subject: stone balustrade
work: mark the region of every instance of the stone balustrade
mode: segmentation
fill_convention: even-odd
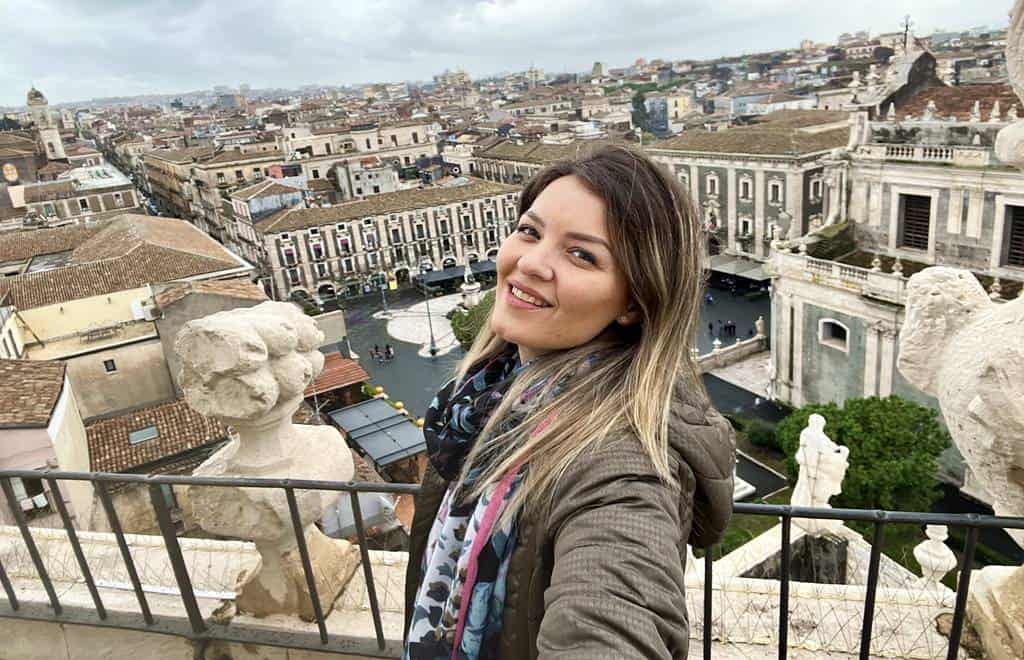
[[[986,166],[990,164],[992,159],[992,149],[985,147],[946,145],[880,144],[870,144],[859,146],[858,156],[870,160],[892,160],[908,162],[918,162],[932,164],[949,164],[961,166]]]
[[[828,260],[816,259],[803,254],[795,254],[777,250],[773,252],[773,268],[781,274],[849,291],[903,305],[906,299],[906,279],[897,274],[881,272]]]

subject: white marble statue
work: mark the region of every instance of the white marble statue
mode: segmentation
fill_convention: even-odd
[[[350,450],[337,430],[329,426],[296,426],[291,422],[306,388],[323,368],[324,358],[317,348],[324,339],[314,320],[291,303],[265,302],[257,306],[221,312],[185,324],[174,345],[182,361],[180,381],[188,404],[201,414],[218,419],[234,429],[238,435],[196,469],[195,475],[265,477],[345,481],[351,479],[354,471]],[[262,564],[254,574],[239,577],[240,591],[236,603],[240,611],[261,616],[275,613],[296,614],[309,620],[313,616],[312,603],[297,550],[297,541],[284,490],[274,488],[220,487],[191,487],[189,495],[197,522],[205,530],[218,536],[254,541]],[[358,551],[350,543],[326,538],[314,524],[340,493],[325,491],[296,491],[300,522],[317,578],[317,589],[325,614],[358,564]]]
[[[944,267],[930,267],[912,276],[907,285],[906,317],[900,335],[898,369],[908,381],[923,392],[936,396],[951,437],[977,480],[992,497],[994,510],[997,515],[1024,517],[1024,298],[998,304],[991,300],[975,277],[969,271]],[[1024,657],[1024,567],[989,566],[978,572],[969,592],[968,612],[989,657],[998,660]],[[1024,530],[1006,530],[1023,548]]]
[[[848,466],[849,448],[832,442],[824,432],[825,418],[818,414],[812,414],[808,419],[808,426],[801,431],[796,459],[800,467],[798,478],[791,499],[791,505],[796,506],[830,508],[829,499],[841,492],[842,481]],[[843,525],[841,520],[804,519],[794,518],[793,523],[810,534],[818,537]]]

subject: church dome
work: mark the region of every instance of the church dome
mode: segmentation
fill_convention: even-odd
[[[27,92],[27,105],[36,105],[47,104],[47,100],[43,93],[38,90],[34,86]]]

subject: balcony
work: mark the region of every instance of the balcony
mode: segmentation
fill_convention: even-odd
[[[0,528],[0,574],[7,599],[0,598],[0,617],[32,625],[8,627],[6,638],[17,648],[46,646],[45,625],[56,623],[49,634],[60,641],[61,650],[74,631],[90,625],[110,646],[127,634],[153,633],[149,643],[132,638],[136,648],[167,649],[167,635],[186,639],[169,658],[202,656],[211,645],[260,645],[374,657],[399,657],[401,650],[406,553],[369,550],[359,493],[416,494],[418,485],[256,478],[142,475],[5,470],[0,476],[16,525]],[[692,656],[729,657],[737,651],[753,653],[752,657],[833,657],[830,653],[861,653],[861,657],[958,658],[979,532],[990,528],[1024,529],[1024,519],[988,516],[813,508],[737,503],[735,513],[779,518],[779,524],[741,548],[715,561],[688,558],[686,577]],[[259,564],[259,556],[250,542],[180,538],[162,488],[171,485],[210,488],[276,489],[284,492],[312,609],[309,621],[281,615],[266,619],[238,613],[234,579]],[[322,604],[296,501],[312,491],[325,492],[350,501],[361,566],[334,602]],[[956,570],[956,592],[942,586],[934,576],[915,582],[896,574],[892,561],[882,553],[886,529],[906,525],[949,526],[962,529],[966,538]],[[38,478],[41,474],[55,493],[62,482],[85,481],[94,487],[112,533],[86,532],[74,529],[65,504],[55,500],[64,530],[31,528],[13,497],[10,478]],[[854,521],[872,526],[871,543],[844,526],[836,538],[845,539],[844,582],[828,584],[806,580],[795,557],[810,539],[797,525],[805,521]],[[115,484],[126,484],[146,492],[159,526],[160,536],[125,534],[108,493]],[[936,618],[948,621],[948,638],[934,630]],[[32,640],[18,639],[18,630],[33,630]],[[776,566],[773,576],[765,573],[768,564]]]
[[[992,152],[988,147],[946,146],[941,145],[933,146],[906,144],[870,144],[859,147],[858,154],[862,157],[869,160],[887,160],[933,164],[944,164],[973,167],[983,167],[990,165]]]
[[[804,254],[796,254],[785,251],[777,250],[772,253],[772,268],[776,273],[839,289],[850,291],[860,295],[902,305],[906,302],[906,280],[903,276],[811,257]]]

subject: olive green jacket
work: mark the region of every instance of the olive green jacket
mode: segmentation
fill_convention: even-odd
[[[704,548],[718,541],[728,524],[732,510],[735,439],[731,425],[700,396],[677,387],[670,417],[670,459],[677,483],[662,484],[635,435],[611,438],[594,451],[578,458],[559,481],[552,506],[545,512],[519,518],[516,544],[510,561],[500,642],[501,660],[536,658],[567,660],[686,658],[688,646],[688,621],[684,596],[685,544]],[[406,583],[406,636],[421,575],[421,565],[427,537],[448,484],[428,465],[413,520]]]

